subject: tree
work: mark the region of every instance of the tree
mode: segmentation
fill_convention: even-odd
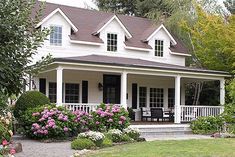
[[[0,3],[0,54],[1,61],[0,64],[0,85],[1,93],[8,95],[17,94],[21,92],[21,90],[25,84],[25,78],[28,76],[25,74],[34,74],[38,70],[43,68],[50,60],[50,56],[47,56],[40,61],[36,64],[32,65],[32,57],[37,54],[37,49],[42,43],[48,35],[49,31],[45,29],[42,30],[35,27],[39,21],[41,14],[43,5],[40,5],[39,10],[32,17],[32,10],[35,5],[35,0],[1,0]]]
[[[211,14],[204,11],[200,6],[196,6],[197,14],[197,19],[196,23],[192,26],[190,26],[184,21],[182,25],[185,29],[185,30],[189,32],[189,36],[191,36],[192,44],[194,48],[194,52],[199,61],[202,68],[208,68],[214,70],[221,70],[231,72],[234,70],[233,64],[235,63],[235,41],[234,43],[235,35],[235,16],[230,16],[226,23],[222,16],[218,15]]]
[[[228,12],[229,10],[231,14],[235,14],[235,1],[233,0],[227,0],[223,2],[225,6],[228,10]]]
[[[135,15],[136,13],[136,8],[135,3],[136,5],[137,0],[96,0],[96,3],[100,10],[111,12],[122,14],[129,15]]]

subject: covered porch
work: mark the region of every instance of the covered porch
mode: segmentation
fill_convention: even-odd
[[[36,83],[36,89],[46,94],[50,98],[51,102],[55,103],[59,106],[63,105],[67,108],[73,111],[78,110],[83,110],[87,112],[90,112],[96,109],[99,104],[103,102],[106,103],[117,104],[126,108],[129,107],[135,111],[135,121],[141,121],[141,108],[161,108],[165,112],[169,112],[173,114],[173,122],[175,123],[190,122],[191,120],[201,116],[215,116],[223,112],[223,106],[225,102],[225,92],[224,85],[227,74],[213,71],[186,69],[173,68],[169,69],[165,69],[153,67],[128,67],[120,65],[116,66],[103,64],[71,62],[63,62],[55,62],[48,67],[45,71],[41,73],[34,79]],[[193,106],[189,104],[185,104],[185,84],[194,81],[209,81],[220,80],[220,104],[215,104],[215,106]]]

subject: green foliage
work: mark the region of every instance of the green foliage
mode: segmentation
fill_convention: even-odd
[[[50,104],[50,102],[49,98],[45,96],[45,95],[40,92],[36,91],[28,91],[24,93],[19,97],[19,98],[16,103],[14,111],[14,116],[19,119],[21,115],[23,115],[25,111],[29,108],[33,108],[39,106],[45,105],[46,104]]]
[[[47,105],[43,106],[41,106],[33,108],[30,108],[25,111],[23,116],[21,116],[21,124],[24,129],[27,136],[31,138],[38,139],[63,139],[68,137],[77,135],[79,126],[79,123],[78,123],[74,121],[76,117],[72,112],[62,107],[56,107],[52,105],[49,106]]]
[[[226,104],[225,107],[223,114],[222,114],[224,118],[226,123],[235,123],[235,104],[231,103],[230,104]]]
[[[89,129],[97,131],[103,131],[103,132],[107,131],[111,129],[117,129],[122,130],[126,128],[130,125],[130,119],[128,116],[128,112],[125,108],[117,106],[118,105],[109,105],[101,104],[101,105],[97,107],[97,110],[91,113],[93,121],[92,127]]]
[[[135,140],[138,140],[140,136],[140,133],[138,129],[129,127],[123,130],[123,132],[131,138]]]
[[[123,134],[121,137],[121,142],[130,142],[134,140],[126,134]]]
[[[198,134],[209,134],[220,131],[223,125],[224,120],[223,119],[221,116],[213,117],[214,116],[210,116],[208,117],[200,117],[197,119],[193,121],[192,121],[190,126],[193,132],[193,133]]]
[[[92,149],[96,148],[96,147],[95,143],[91,140],[86,138],[81,138],[77,139],[76,138],[73,142],[72,140],[71,147],[72,149],[79,150],[88,149]]]
[[[106,137],[105,137],[101,145],[101,147],[111,147],[113,144],[113,142],[110,138]]]
[[[200,63],[201,67],[210,69],[215,70],[220,70],[232,72],[234,68],[233,67],[235,60],[234,50],[235,48],[235,41],[234,43],[235,33],[234,29],[235,27],[235,18],[234,14],[229,17],[227,22],[225,22],[222,16],[217,15],[205,12],[198,4],[196,7],[197,18],[196,23],[192,26],[185,22],[184,21],[182,25],[185,30],[189,32],[192,42],[194,48],[194,52],[196,57]]]
[[[235,1],[233,0],[226,0],[222,3],[224,3],[225,7],[229,10],[231,14],[235,14]]]
[[[0,89],[7,95],[17,94],[21,92],[22,87],[26,84],[24,78],[28,76],[24,74],[33,74],[36,72],[35,69],[40,69],[46,66],[50,61],[50,56],[45,57],[34,66],[29,66],[32,62],[32,56],[38,53],[36,51],[38,47],[40,47],[43,42],[46,38],[49,33],[49,31],[45,29],[42,30],[35,27],[39,22],[42,10],[42,6],[39,6],[40,9],[32,15],[32,9],[35,3],[35,0],[1,0],[0,3],[0,54],[1,61],[0,64]]]
[[[136,5],[137,0],[97,0],[96,3],[100,10],[112,12],[123,14],[130,15],[132,15],[136,14],[136,8],[135,3]]]
[[[229,92],[229,99],[233,102],[231,103],[235,103],[235,79],[231,80],[231,81],[227,87],[227,88]]]

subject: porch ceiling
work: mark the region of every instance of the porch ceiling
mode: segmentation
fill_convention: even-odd
[[[55,57],[54,62],[76,63],[96,64],[105,65],[119,66],[128,67],[137,67],[144,68],[161,69],[165,70],[182,71],[189,72],[204,73],[217,74],[221,75],[225,75],[229,76],[229,73],[224,71],[218,71],[212,70],[200,69],[182,66],[176,65],[167,64],[163,63],[155,62],[146,60],[129,58],[120,57],[116,57],[97,55],[89,55],[87,56],[70,57],[64,58],[56,58]]]

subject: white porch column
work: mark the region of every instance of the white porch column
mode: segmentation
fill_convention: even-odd
[[[61,106],[62,104],[62,94],[63,90],[62,92],[63,80],[63,68],[59,67],[56,69],[57,75],[56,74],[57,84],[57,91],[56,96],[57,94],[56,101],[57,106]]]
[[[175,77],[175,112],[174,123],[180,123],[181,121],[181,113],[180,98],[180,84],[181,76],[179,75]]]
[[[220,105],[224,105],[225,103],[225,79],[221,79],[220,82]]]
[[[121,105],[125,108],[127,109],[127,72],[124,71],[121,75]]]

